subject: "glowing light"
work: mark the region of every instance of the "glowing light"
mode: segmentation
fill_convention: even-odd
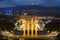
[[[34,3],[31,4],[34,5]]]

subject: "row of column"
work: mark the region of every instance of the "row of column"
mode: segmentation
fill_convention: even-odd
[[[32,36],[37,35],[38,27],[36,25],[37,22],[35,22],[32,20],[31,22],[29,21],[26,22],[24,28],[23,27],[24,34],[22,35],[26,35],[26,29],[27,31],[27,36],[31,35]],[[33,30],[35,30],[35,34],[33,34]],[[30,35],[29,30],[31,30],[31,34]]]

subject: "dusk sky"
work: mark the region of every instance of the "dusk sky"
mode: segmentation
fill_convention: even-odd
[[[11,7],[23,5],[33,5],[31,4],[37,5],[48,6],[52,7],[56,6],[60,6],[60,0],[0,0],[0,7]]]

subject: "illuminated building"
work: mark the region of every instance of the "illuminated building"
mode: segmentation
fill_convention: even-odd
[[[31,35],[29,36],[34,36],[38,35],[38,31],[43,31],[45,27],[45,24],[50,23],[48,22],[52,22],[50,20],[46,21],[43,21],[43,17],[39,17],[35,16],[37,17],[33,16],[35,17],[31,17],[27,15],[26,16],[27,13],[23,14],[25,15],[22,15],[20,18],[15,24],[16,27],[14,28],[18,31],[23,31],[23,35],[26,36],[27,34],[27,36]]]
[[[45,17],[32,16],[27,15],[27,13],[23,13],[25,14],[18,17],[20,18],[18,18],[16,24],[15,22],[15,27],[13,31],[11,32],[5,31],[1,31],[1,35],[6,36],[8,38],[14,38],[19,39],[32,38],[41,38],[46,39],[51,38],[49,39],[53,38],[52,39],[58,35],[58,32],[51,32],[49,35],[49,30],[46,32],[44,31],[45,25],[46,24],[52,21],[50,20],[48,20],[52,18],[48,17],[47,18]],[[49,19],[46,21],[43,19]],[[47,32],[48,32],[48,33],[47,34]],[[8,34],[8,35],[7,36],[7,34]]]

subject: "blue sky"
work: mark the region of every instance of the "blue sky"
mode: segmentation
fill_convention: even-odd
[[[50,7],[55,6],[60,6],[60,0],[0,0],[0,7],[11,7],[23,5],[32,5],[33,2],[34,5],[38,5],[47,6],[52,6]]]

